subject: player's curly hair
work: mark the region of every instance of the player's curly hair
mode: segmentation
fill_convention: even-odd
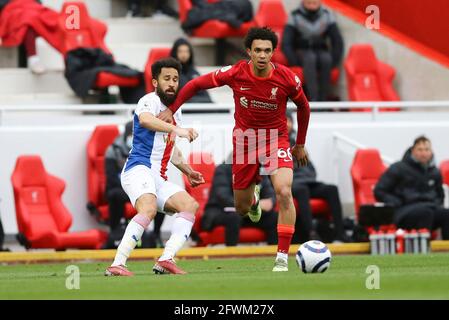
[[[182,66],[180,62],[175,59],[173,57],[161,59],[152,64],[151,69],[152,75],[152,79],[153,79],[157,80],[161,72],[162,67],[163,68],[173,68],[177,70],[179,75],[181,72]]]
[[[267,40],[271,41],[273,47],[273,51],[277,46],[278,42],[278,38],[275,32],[273,32],[270,28],[265,26],[266,27],[254,27],[249,30],[245,38],[244,43],[246,48],[251,49],[252,43],[255,40]]]

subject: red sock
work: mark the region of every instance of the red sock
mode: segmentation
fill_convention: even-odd
[[[290,225],[285,225],[279,224],[277,225],[278,239],[278,252],[284,253],[288,254],[291,241],[294,231],[294,226]]]

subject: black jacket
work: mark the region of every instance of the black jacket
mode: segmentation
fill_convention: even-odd
[[[226,207],[234,207],[234,201],[232,181],[232,164],[220,164],[215,170],[211,188],[208,201],[205,208],[206,212],[210,208],[219,208],[223,209]],[[264,175],[261,184],[261,190],[260,199],[266,199],[271,198],[275,204],[275,195],[274,190],[268,177]]]
[[[190,52],[190,59],[184,64],[182,64],[182,68],[180,76],[179,86],[179,90],[184,87],[187,82],[201,75],[195,68],[194,65],[194,52],[191,44],[185,38],[181,38],[176,40],[172,47],[170,55],[177,60],[177,51],[179,46],[184,45],[188,45]],[[203,90],[199,90],[191,99],[186,102],[191,103],[213,103],[207,91]]]
[[[0,12],[2,8],[3,9],[4,6],[10,2],[10,0],[0,0]]]
[[[330,50],[332,57],[332,65],[335,67],[340,63],[343,55],[343,39],[334,18],[333,14],[325,7],[321,7],[318,11],[314,12],[308,11],[301,5],[299,9],[295,10],[290,14],[288,22],[284,29],[282,44],[282,50],[286,57],[290,66],[303,66],[303,61],[296,51],[301,49]]]
[[[251,2],[248,0],[224,0],[214,3],[209,3],[205,0],[192,0],[193,7],[188,11],[187,18],[181,26],[186,32],[189,32],[202,24],[208,20],[219,20],[227,23],[234,28],[240,28],[241,24],[248,21],[251,21],[253,17],[253,10]]]
[[[106,192],[118,188],[122,188],[121,184],[120,177],[121,172],[129,154],[130,148],[127,147],[125,140],[126,135],[119,135],[111,145],[107,149],[105,155],[105,165],[106,187]]]
[[[375,187],[374,194],[377,201],[386,203],[386,204],[397,208],[406,205],[417,203],[428,203],[437,206],[442,206],[444,199],[444,193],[442,185],[442,177],[440,171],[435,165],[433,158],[427,167],[425,167],[413,159],[411,155],[411,147],[406,152],[402,160],[391,165],[381,177]]]
[[[136,70],[134,70],[124,65],[118,64],[114,61],[112,55],[108,54],[101,49],[97,48],[79,48],[68,52],[65,63],[66,65],[65,76],[70,86],[79,97],[86,97],[90,89],[93,89],[98,72],[106,71],[124,77],[133,77],[140,76],[142,79],[141,83],[143,83],[142,73]],[[132,103],[132,101],[123,101],[126,103]]]

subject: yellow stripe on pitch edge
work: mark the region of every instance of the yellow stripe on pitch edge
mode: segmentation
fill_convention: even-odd
[[[47,251],[11,252],[6,252],[0,253],[0,262],[34,262],[53,261],[94,260],[111,260],[115,257],[116,250],[71,250],[62,252]],[[277,246],[273,245],[271,246],[248,246],[226,247],[215,248],[213,247],[198,247],[183,249],[178,253],[178,257],[183,258],[199,258],[237,256],[256,256],[275,255]],[[369,253],[369,243],[349,243],[347,244],[329,244],[328,246],[332,253],[337,254],[356,254]],[[163,249],[136,249],[131,255],[131,259],[154,259],[158,257],[162,254]],[[289,254],[295,254],[299,245],[291,245]],[[449,251],[449,240],[446,245]],[[440,248],[443,245],[439,244]]]
[[[70,250],[65,252],[45,251],[11,252],[0,252],[0,262],[38,262],[49,261],[57,262],[62,261],[85,260],[111,260],[115,257],[116,250]],[[277,246],[274,245],[270,246],[248,246],[226,247],[197,247],[184,249],[179,252],[178,257],[183,258],[233,257],[240,256],[261,256],[272,255],[276,253]],[[343,244],[328,244],[330,251],[334,254],[365,254],[369,253],[370,247],[370,243],[347,243]],[[136,249],[131,255],[131,259],[154,259],[158,257],[162,254],[163,249]],[[449,241],[431,241],[431,248],[432,252],[449,251]],[[299,246],[297,245],[291,245],[289,252],[291,254],[295,254]]]

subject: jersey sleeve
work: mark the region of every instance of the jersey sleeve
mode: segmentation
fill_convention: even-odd
[[[173,116],[177,126],[182,127],[182,113],[180,109],[173,115]]]
[[[233,76],[235,72],[235,71],[238,67],[235,65],[229,65],[219,69],[213,73],[213,79],[214,83],[217,87],[220,86],[227,85],[231,86],[231,85],[233,81]]]
[[[144,97],[139,100],[139,101],[135,110],[135,114],[139,117],[141,113],[148,112],[154,115],[155,116],[157,116],[158,110],[157,104],[155,100],[150,97]]]
[[[296,100],[302,94],[303,94],[302,84],[300,79],[298,75],[297,75],[293,72],[289,70],[288,71],[287,75],[290,91],[289,96],[292,100]]]

